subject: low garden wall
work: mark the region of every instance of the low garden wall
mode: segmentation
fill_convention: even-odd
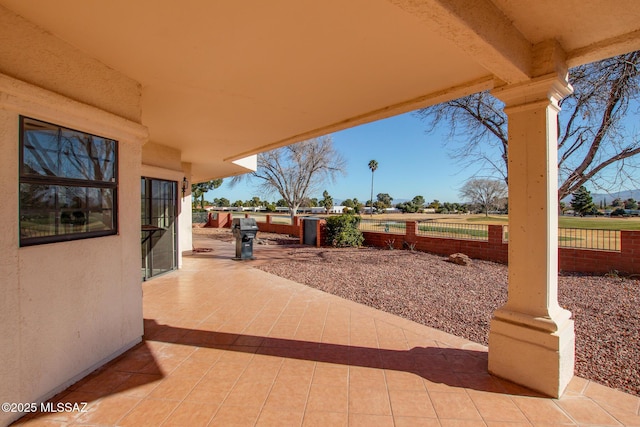
[[[302,235],[300,218],[297,216],[293,218],[293,224],[286,224],[277,222],[273,222],[273,218],[270,214],[265,216],[260,216],[260,219],[265,218],[265,221],[256,221],[259,231],[266,232],[291,235],[297,237],[301,237]],[[230,212],[210,212],[207,223],[206,222],[205,227],[218,228],[230,228],[232,224],[233,214]],[[251,214],[242,214],[246,218],[250,218]]]
[[[563,271],[598,273],[618,272],[628,274],[640,274],[640,231],[621,230],[620,235],[620,251],[611,251],[580,249],[572,248],[559,248],[559,268]]]
[[[403,227],[398,227],[396,231],[362,231],[365,238],[364,245],[387,248],[391,246],[395,249],[410,248],[421,251],[447,256],[454,253],[463,253],[472,258],[504,263],[508,263],[508,243],[505,239],[505,233],[502,225],[487,225],[487,238],[479,239],[473,239],[421,236],[417,221],[406,221]],[[612,272],[617,272],[627,274],[640,274],[640,231],[620,231],[619,250],[606,250],[560,247],[558,251],[559,267],[560,271],[604,274]]]
[[[463,253],[472,258],[504,263],[508,261],[508,244],[503,243],[502,226],[489,226],[487,241],[479,240],[461,239],[421,236],[417,234],[418,223],[413,221],[407,221],[405,234],[364,231],[365,245],[380,247],[387,247],[391,245],[396,249],[409,248],[413,247],[414,250],[422,251],[446,256],[456,253]]]
[[[446,235],[447,224],[435,223],[419,223],[414,221],[398,222],[370,221],[376,224],[376,228],[367,225],[367,221],[363,220],[360,227],[365,239],[364,244],[368,246],[399,249],[410,249],[447,256],[456,253],[463,253],[472,258],[508,264],[508,245],[506,229],[503,225],[482,225],[481,237],[473,237],[474,229],[464,231],[472,238],[428,236],[429,228],[436,229],[436,234]],[[614,272],[625,274],[640,274],[640,231],[623,231],[619,235],[619,241],[612,250],[559,247],[558,251],[559,271],[604,274]],[[303,225],[300,217],[294,217],[293,224],[273,223],[273,216],[267,215],[257,221],[259,231],[290,235],[298,237],[303,241]],[[231,228],[232,213],[228,212],[210,213],[206,227]],[[325,243],[325,220],[317,221],[317,247]],[[250,213],[243,216],[250,217]]]
[[[295,216],[293,219],[293,224],[284,224],[271,221],[273,219],[270,215],[266,215],[266,221],[257,223],[259,231],[266,232],[291,235],[302,238],[302,228],[301,222],[299,217]]]

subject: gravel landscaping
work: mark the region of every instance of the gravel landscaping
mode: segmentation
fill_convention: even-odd
[[[447,261],[446,257],[417,252],[368,248],[348,249],[301,247],[287,247],[288,259],[257,267],[263,270],[350,300],[355,301],[482,344],[487,345],[490,319],[493,311],[505,303],[507,294],[507,266],[477,259],[469,266],[460,266]],[[612,276],[608,277],[573,274],[564,274],[559,277],[559,303],[573,313],[576,336],[576,375],[640,396],[640,280]],[[229,231],[194,230],[194,234],[208,234],[210,238],[232,241]],[[283,236],[260,233],[265,244],[273,244],[288,242]]]
[[[286,260],[258,267],[265,271],[414,321],[486,345],[492,312],[506,302],[507,288],[507,267],[497,263],[475,260],[471,266],[455,265],[443,257],[419,252],[367,248],[353,249],[313,248],[288,248],[290,258]],[[640,396],[640,281],[616,277],[604,277],[567,274],[559,277],[559,305],[572,311],[575,322],[576,340],[576,375]]]

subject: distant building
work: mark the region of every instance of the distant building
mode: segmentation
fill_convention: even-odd
[[[390,214],[395,213],[402,213],[402,211],[400,209],[396,208],[385,208],[384,211],[384,213]]]

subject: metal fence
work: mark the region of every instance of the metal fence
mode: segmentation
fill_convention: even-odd
[[[444,223],[436,222],[423,222],[418,224],[416,235],[421,236],[446,238],[472,240],[488,241],[488,226],[484,224]]]
[[[361,219],[359,227],[360,231],[367,232],[392,233],[390,234],[402,234],[402,235],[406,233],[406,223],[402,221],[378,220],[370,219]]]
[[[289,215],[279,215],[259,213],[239,212],[232,212],[232,219],[239,218],[245,218],[248,214],[248,217],[256,220],[256,222],[266,222],[266,216],[269,215],[271,223],[276,224],[292,225],[291,218]]]
[[[249,213],[248,218],[252,218],[258,223],[262,222],[266,223],[266,217],[265,215],[255,214],[250,214]],[[245,215],[241,216],[244,217],[244,216]]]
[[[619,230],[597,229],[563,228],[558,228],[558,246],[566,248],[589,249],[598,250],[621,251],[621,234]],[[503,242],[508,242],[508,226],[503,226]]]
[[[270,220],[271,218],[271,223],[276,224],[292,225],[292,221],[290,216],[272,215],[271,214]]]
[[[558,246],[568,248],[593,249],[615,251],[621,251],[620,240],[620,231],[614,230],[592,229],[559,228],[559,239]]]
[[[192,211],[192,223],[197,224],[203,223],[207,223],[208,219],[208,212],[200,212]]]

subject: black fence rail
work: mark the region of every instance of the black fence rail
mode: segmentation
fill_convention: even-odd
[[[243,218],[247,217],[255,219],[255,221],[259,223],[261,222],[266,223],[267,219],[267,214],[261,213],[236,212],[232,214],[232,218]],[[292,225],[290,216],[277,215],[273,215],[269,214],[270,222],[276,224]]]
[[[587,249],[613,251],[621,251],[621,234],[619,230],[599,229],[565,228],[558,228],[558,246],[565,248]],[[503,226],[503,242],[508,242],[508,225]]]
[[[290,216],[273,215],[270,217],[271,223],[275,224],[292,225],[292,220]]]
[[[558,246],[568,248],[593,249],[616,251],[621,251],[620,240],[620,231],[616,230],[590,229],[564,228],[559,228],[559,239]]]
[[[250,213],[252,214],[239,213],[239,214],[235,215],[237,214],[232,215],[232,218],[245,218],[245,217],[254,219],[257,223],[266,223],[266,216],[264,215]]]
[[[197,212],[193,211],[192,214],[192,223],[197,224],[207,223],[208,219],[208,212]]]
[[[484,224],[445,223],[437,222],[423,222],[418,224],[416,235],[421,236],[471,240],[488,241],[488,225]]]
[[[361,219],[359,227],[360,231],[367,232],[374,232],[385,233],[398,234],[402,235],[406,233],[406,223],[403,221],[383,220],[365,219]]]

